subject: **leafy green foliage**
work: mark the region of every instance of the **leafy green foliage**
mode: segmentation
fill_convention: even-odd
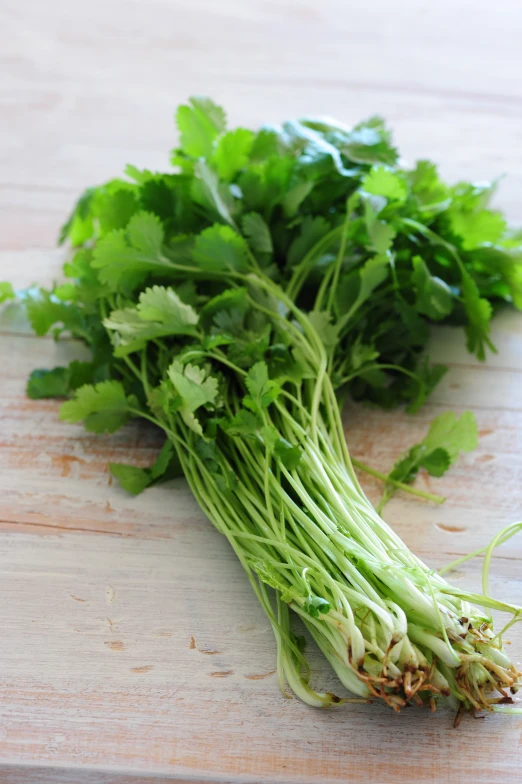
[[[490,322],[492,314],[492,307],[488,300],[480,297],[478,286],[470,276],[466,274],[462,284],[462,290],[464,299],[464,303],[468,320],[466,325],[467,345],[468,349],[471,353],[475,353],[480,360],[485,360],[485,348],[495,349],[489,337],[490,327]]]
[[[252,212],[245,215],[243,219],[243,231],[252,250],[256,253],[272,253],[273,246],[269,228],[262,216],[258,213]]]
[[[166,440],[155,461],[149,468],[141,468],[132,465],[117,463],[108,463],[112,475],[118,479],[122,488],[133,495],[137,495],[152,484],[174,478],[182,474],[181,468],[171,440]]]
[[[286,469],[291,470],[297,467],[301,459],[301,449],[293,445],[284,438],[281,437],[276,429],[272,425],[267,425],[260,428],[259,432],[267,451],[275,457]]]
[[[202,435],[202,428],[198,419],[194,416],[194,412],[203,406],[215,403],[218,391],[218,382],[216,378],[209,376],[207,370],[191,364],[183,365],[176,359],[167,370],[168,376],[179,398],[177,407],[187,426],[197,434]]]
[[[267,366],[265,362],[257,362],[250,370],[246,377],[246,386],[250,394],[244,398],[244,404],[250,409],[255,412],[259,412],[266,408],[277,399],[280,389],[276,382],[269,380]]]
[[[478,433],[476,420],[472,412],[465,410],[458,419],[454,412],[445,412],[434,419],[431,424],[428,433],[423,440],[409,449],[395,464],[389,474],[391,479],[410,485],[414,480],[420,468],[424,468],[431,476],[441,477],[457,459],[461,452],[472,452],[478,445]],[[394,493],[393,485],[387,485],[380,503],[380,510]]]
[[[209,99],[204,97],[191,97],[189,105],[183,105],[178,108],[176,115],[176,120],[180,135],[181,148],[186,155],[196,158],[203,157],[211,157],[213,149],[213,143],[217,136],[225,129],[226,119],[224,111]]]
[[[248,161],[253,142],[254,136],[253,132],[246,129],[239,128],[226,133],[219,137],[214,154],[214,162],[219,175],[223,180],[228,181],[232,180],[239,171],[244,168]]]
[[[147,289],[139,295],[139,300],[136,308],[128,308],[114,311],[103,322],[105,327],[112,332],[115,349],[115,356],[123,356],[129,353],[142,349],[147,342],[161,337],[180,336],[196,336],[196,326],[198,322],[198,315],[191,306],[183,303],[178,295],[173,289],[156,285]]]
[[[129,291],[139,285],[150,272],[165,273],[169,266],[169,261],[161,254],[164,232],[161,222],[155,214],[138,211],[129,222],[126,229],[113,230],[97,243],[91,266],[97,271],[101,283],[116,291],[120,289]]]
[[[132,465],[110,462],[109,467],[112,475],[119,480],[121,487],[128,492],[134,495],[140,494],[144,489],[150,485],[151,482],[148,471]]]
[[[215,225],[204,230],[196,239],[193,257],[200,267],[210,272],[235,271],[241,271],[247,269],[247,247],[244,239],[228,226]]]
[[[36,291],[30,290],[25,294],[24,299],[27,314],[32,327],[35,333],[40,336],[46,335],[54,327],[54,334],[57,335],[64,331],[68,331],[77,336],[82,336],[84,329],[84,323],[81,311],[75,304],[62,302],[54,293],[42,289]]]
[[[0,304],[10,299],[15,299],[15,294],[12,285],[8,282],[0,282]]]
[[[450,287],[442,280],[435,276],[431,276],[426,264],[418,255],[413,258],[413,270],[412,281],[416,291],[416,295],[415,306],[418,312],[434,320],[441,320],[453,310],[453,296]]]
[[[63,404],[60,410],[60,418],[64,421],[72,423],[83,421],[86,430],[97,433],[113,433],[126,423],[133,414],[131,410],[137,407],[137,401],[135,397],[126,395],[123,385],[116,381],[106,381],[93,385],[85,385],[76,390],[75,398]]]
[[[67,368],[63,367],[57,367],[51,370],[39,369],[32,371],[26,387],[26,393],[29,398],[35,399],[65,397],[69,394],[68,373]]]
[[[382,166],[373,167],[363,180],[361,184],[362,189],[367,193],[383,197],[388,201],[394,202],[402,204],[406,201],[408,194],[406,183],[402,175]]]
[[[83,192],[61,233],[61,241],[68,239],[76,251],[63,267],[67,280],[49,290],[33,289],[21,295],[36,334],[73,334],[92,350],[93,362],[34,372],[27,387],[31,397],[75,397],[63,406],[66,417],[85,420],[89,428],[112,429],[127,420],[130,408],[149,408],[160,420],[181,421],[192,437],[222,449],[227,439],[246,439],[260,457],[290,471],[302,465],[302,441],[271,421],[278,416],[274,400],[286,403],[299,394],[308,408],[320,361],[314,352],[322,346],[333,385],[355,398],[388,408],[406,403],[410,411],[418,410],[446,370],[431,364],[425,354],[432,322],[459,325],[465,329],[468,348],[482,360],[493,347],[490,336],[490,319],[497,304],[507,300],[522,308],[522,246],[519,237],[508,232],[504,219],[488,205],[494,187],[471,184],[445,185],[432,162],[422,159],[411,169],[403,167],[383,119],[375,116],[351,129],[333,120],[302,119],[259,130],[227,129],[225,112],[208,98],[194,96],[176,112],[180,143],[171,157],[176,173],[151,172],[128,165],[125,179],[115,179]],[[446,445],[423,446],[412,456],[435,475],[454,459]],[[219,472],[220,462],[198,445],[200,459]],[[146,479],[134,469],[123,479],[136,487]],[[0,284],[0,302],[15,296],[9,284]],[[229,489],[233,480],[223,471],[220,479]],[[312,349],[306,344],[311,333],[319,339]]]
[[[288,264],[292,266],[296,265],[305,258],[328,232],[331,226],[326,219],[321,216],[313,218],[307,216],[303,221],[298,235],[291,245],[288,252]]]
[[[323,598],[315,595],[310,595],[305,603],[304,608],[306,612],[314,618],[318,618],[322,615],[326,614],[330,611],[331,607],[329,602]]]
[[[32,399],[67,397],[80,387],[98,380],[102,380],[103,372],[92,363],[74,360],[66,367],[56,367],[52,370],[38,369],[32,371],[27,384],[26,391],[27,396]]]

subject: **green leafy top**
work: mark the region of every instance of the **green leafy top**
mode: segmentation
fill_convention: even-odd
[[[311,391],[314,380],[324,371],[340,394],[389,408],[406,402],[412,411],[421,406],[444,373],[444,366],[431,366],[425,354],[432,322],[465,327],[468,348],[482,360],[491,349],[490,320],[497,305],[509,300],[522,307],[522,245],[498,213],[487,206],[493,188],[469,184],[445,185],[431,161],[419,161],[412,170],[402,166],[385,123],[375,116],[351,129],[333,120],[302,119],[258,130],[227,129],[225,112],[208,98],[195,97],[177,110],[179,145],[172,155],[175,173],[158,173],[127,166],[126,177],[84,191],[60,235],[75,248],[64,269],[67,280],[50,290],[32,289],[22,294],[31,323],[38,334],[73,334],[91,348],[92,362],[32,374],[28,389],[30,396],[77,396],[64,406],[65,417],[85,420],[88,428],[111,429],[125,421],[130,411],[152,409],[159,417],[179,417],[195,437],[210,440],[238,437],[250,414],[257,424],[242,434],[280,466],[300,460],[298,439],[273,422],[280,401],[303,400],[310,409],[317,405]],[[450,447],[422,445],[412,456],[434,472],[453,459]],[[0,301],[15,296],[9,284],[1,284]],[[410,481],[411,467],[400,480]],[[215,417],[224,421],[216,430]]]

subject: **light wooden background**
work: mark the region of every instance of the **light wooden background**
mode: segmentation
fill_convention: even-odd
[[[28,336],[22,323],[4,314],[0,326],[0,782],[12,784],[143,784],[163,780],[202,782],[455,782],[459,784],[522,781],[522,717],[492,716],[480,721],[467,717],[457,732],[447,711],[431,715],[412,708],[397,717],[376,704],[321,712],[280,696],[274,674],[274,643],[268,626],[229,548],[200,513],[182,480],[132,498],[111,484],[105,465],[110,460],[150,463],[158,445],[147,428],[129,428],[111,438],[97,438],[58,421],[55,402],[30,402],[23,395],[28,371],[62,362],[77,349]],[[79,189],[118,174],[126,163],[161,169],[175,140],[173,108],[191,93],[208,93],[228,108],[231,123],[252,124],[321,112],[351,123],[378,111],[390,120],[406,160],[425,155],[438,160],[445,176],[483,179],[506,173],[496,199],[514,222],[522,223],[522,49],[522,11],[518,0],[439,0],[435,2],[368,0],[146,0],[2,0],[0,7],[0,276],[20,285],[53,279],[62,257],[53,247],[58,228]],[[480,424],[481,444],[443,479],[418,482],[449,497],[441,509],[396,496],[386,516],[417,554],[436,567],[487,542],[501,526],[522,517],[522,316],[506,311],[494,325],[499,354],[480,367],[465,352],[461,339],[448,329],[434,339],[433,358],[449,362],[451,371],[424,410],[415,417],[347,408],[346,431],[352,453],[385,470],[403,449],[424,433],[430,418],[446,409],[473,408]],[[522,540],[501,547],[492,569],[495,594],[522,604]],[[480,559],[451,575],[456,583],[479,588]],[[312,658],[316,683],[334,689],[337,685],[317,656]],[[516,628],[511,634],[513,658],[522,661],[522,633]]]

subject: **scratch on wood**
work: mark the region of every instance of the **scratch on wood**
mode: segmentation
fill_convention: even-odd
[[[230,671],[218,671],[210,673],[210,677],[221,678],[223,678],[233,674],[233,670],[228,670]]]
[[[73,455],[61,455],[53,456],[52,459],[53,465],[61,469],[61,476],[65,477],[69,476],[71,469],[71,465],[74,463],[85,464],[85,460]]]
[[[146,673],[152,670],[154,666],[150,665],[145,665],[147,666],[142,666],[131,668],[132,673],[141,674]]]
[[[119,641],[105,641],[104,644],[109,647],[110,651],[121,651],[125,650],[125,646],[123,642],[118,640]]]
[[[84,603],[88,601],[87,600],[80,598],[74,595],[70,594],[70,597],[74,600],[78,602]]]
[[[245,675],[244,677],[250,680],[259,680],[264,679],[272,675],[277,671],[273,670],[266,673],[261,674],[257,674]]]
[[[196,641],[194,637],[192,635],[190,641],[189,649],[196,649]]]
[[[61,531],[69,533],[77,533],[100,534],[106,536],[114,536],[123,537],[129,535],[123,532],[112,530],[111,531],[94,528],[53,524],[45,522],[33,522],[29,520],[10,520],[0,519],[0,525],[8,527],[14,530],[19,530],[33,528],[37,529],[38,533],[43,535],[48,534],[52,534],[56,531]],[[29,511],[29,515],[35,512]],[[40,516],[49,516],[40,514]]]
[[[455,533],[459,532],[463,532],[467,530],[466,527],[456,526],[449,525],[440,523],[436,523],[435,526],[440,530],[447,532]]]
[[[223,651],[215,650],[211,650],[199,649],[199,651],[201,654],[210,655],[214,655],[219,654]]]
[[[112,586],[108,585],[107,584],[105,591],[106,602],[108,606],[114,602],[116,593],[114,588]]]

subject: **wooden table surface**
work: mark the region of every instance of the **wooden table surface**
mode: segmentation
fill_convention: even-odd
[[[56,402],[24,399],[27,372],[61,362],[78,348],[26,335],[23,325],[3,315],[0,328],[0,783],[132,784],[165,780],[200,782],[503,782],[522,781],[522,717],[489,716],[481,722],[467,716],[457,731],[447,710],[431,715],[412,708],[397,716],[379,705],[346,706],[337,711],[319,711],[280,696],[274,673],[274,643],[269,626],[226,542],[203,517],[183,481],[152,489],[135,500],[110,483],[108,460],[150,463],[158,446],[147,427],[130,427],[108,439],[59,422]],[[349,124],[376,112],[388,117],[405,158],[433,157],[446,177],[487,179],[506,172],[496,200],[512,221],[522,223],[522,48],[522,11],[518,0],[439,0],[435,3],[331,0],[126,0],[2,0],[0,16],[0,276],[20,286],[56,276],[62,255],[53,248],[58,228],[79,189],[118,174],[126,163],[161,169],[175,140],[173,109],[191,93],[209,94],[227,107],[231,122],[253,126],[305,113],[332,114]],[[428,404],[417,416],[347,408],[346,433],[353,454],[386,470],[401,451],[425,432],[428,421],[442,410],[472,408],[480,424],[480,446],[439,481],[420,477],[419,485],[448,496],[443,508],[396,496],[386,517],[413,550],[435,568],[488,542],[501,527],[522,517],[522,315],[507,311],[497,318],[493,332],[500,352],[481,367],[465,353],[461,338],[447,329],[434,336],[433,358],[450,363],[450,371]],[[522,540],[501,547],[493,564],[492,585],[496,595],[522,604]],[[451,575],[457,584],[479,588],[480,558]],[[336,685],[318,656],[313,658],[314,678],[326,688]],[[522,661],[522,629],[511,632],[513,659]],[[379,488],[366,482],[370,496]]]

